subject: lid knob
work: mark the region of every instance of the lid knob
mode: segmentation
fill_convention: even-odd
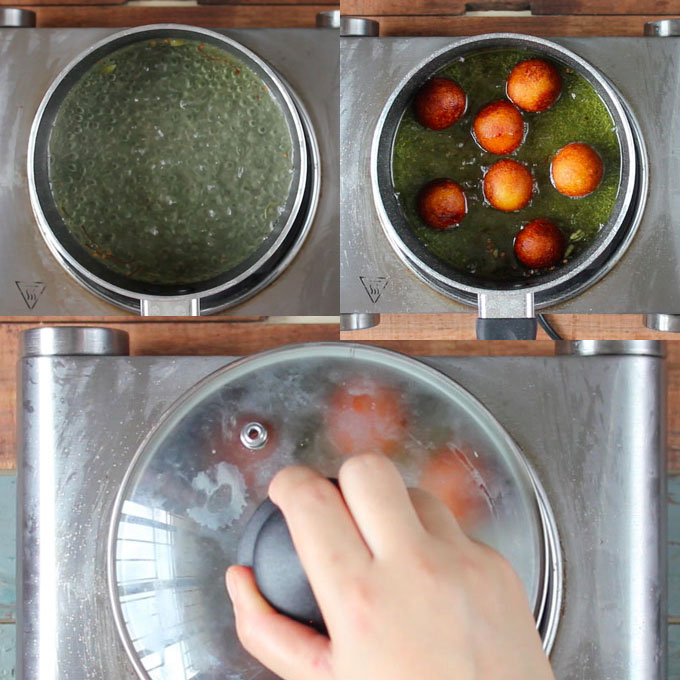
[[[241,538],[238,549],[238,562],[253,569],[255,580],[262,595],[277,611],[298,621],[312,626],[325,634],[326,630],[321,613],[293,543],[285,518],[277,506],[267,498],[257,509],[249,521]]]

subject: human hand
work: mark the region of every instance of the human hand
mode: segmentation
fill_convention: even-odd
[[[508,562],[491,549],[467,538],[448,509],[431,495],[418,489],[407,489],[395,466],[384,455],[366,454],[347,459],[339,473],[340,492],[332,483],[310,468],[292,467],[280,471],[271,482],[269,496],[284,514],[297,551],[327,625],[328,637],[278,613],[261,597],[249,567],[231,566],[227,572],[227,586],[234,605],[237,633],[246,650],[283,680],[410,680],[421,677],[446,680],[555,680],[542,646],[522,583]]]

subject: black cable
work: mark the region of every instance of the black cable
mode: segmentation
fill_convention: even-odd
[[[560,335],[547,320],[544,314],[539,313],[537,316],[537,319],[540,325],[547,334],[552,340],[564,340]]]

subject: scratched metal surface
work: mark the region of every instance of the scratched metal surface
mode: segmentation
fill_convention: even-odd
[[[50,83],[71,60],[97,40],[114,33],[116,29],[0,29],[0,202],[0,315],[113,315],[126,313],[93,295],[65,273],[42,240],[30,204],[26,169],[29,132],[37,108]],[[339,306],[338,222],[339,198],[339,119],[339,80],[337,31],[323,29],[255,29],[223,31],[229,36],[244,44],[276,67],[300,98],[309,112],[319,143],[321,156],[322,188],[319,206],[309,235],[301,251],[283,274],[262,292],[228,312],[241,315],[335,315]]]
[[[680,38],[599,38],[553,38],[592,63],[611,79],[631,107],[640,124],[650,157],[650,193],[639,231],[624,257],[601,281],[574,299],[550,308],[551,312],[578,313],[680,313],[680,230],[677,226],[680,198],[673,182],[680,172],[680,118]],[[373,203],[370,182],[370,148],[375,127],[384,104],[406,74],[436,50],[455,43],[457,38],[341,38],[341,312],[414,313],[467,312],[471,309],[437,293],[408,270],[396,256],[383,233]]]
[[[665,493],[663,397],[662,361],[644,357],[474,358],[430,359],[484,402],[524,450],[549,494],[563,541],[567,584],[564,610],[552,659],[559,680],[586,677],[592,680],[659,680],[665,676],[664,657],[666,630],[665,591]],[[202,376],[226,362],[226,358],[93,358],[25,359],[22,425],[23,439],[19,453],[20,487],[32,497],[19,500],[25,514],[19,518],[24,537],[22,628],[24,680],[37,678],[37,660],[58,658],[59,678],[108,680],[133,677],[112,623],[105,583],[104,545],[113,498],[130,457],[150,426],[173,399]],[[55,459],[54,480],[40,495],[34,487],[37,472],[48,470]],[[47,549],[57,551],[58,575],[37,569]],[[56,597],[57,606],[38,617],[36,607],[42,598]],[[53,417],[53,426],[42,430],[37,424],[46,420]],[[131,400],[142,393],[146,397],[131,410]],[[105,407],[106,419],[100,422],[96,417]],[[42,526],[46,518],[54,527]]]

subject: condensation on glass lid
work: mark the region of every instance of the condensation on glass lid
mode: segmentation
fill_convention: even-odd
[[[328,476],[335,476],[347,455],[370,449],[386,453],[395,463],[409,485],[428,488],[451,508],[469,533],[500,551],[517,569],[533,604],[541,599],[544,550],[540,517],[530,479],[513,443],[492,416],[460,386],[420,362],[377,349],[343,345],[338,343],[287,347],[240,361],[213,375],[170,412],[140,453],[123,488],[120,519],[115,534],[115,584],[121,617],[139,662],[153,680],[174,678],[166,649],[180,644],[186,677],[214,678],[273,678],[243,651],[235,635],[230,601],[224,588],[224,569],[235,561],[240,537],[255,508],[266,498],[269,481],[278,470],[290,464],[308,464]],[[265,444],[252,446],[249,436],[255,439],[254,423],[266,432]]]
[[[219,47],[194,40],[145,39],[111,53],[95,64],[77,81],[60,106],[49,140],[49,178],[55,204],[70,233],[85,250],[113,272],[147,284],[184,284],[209,280],[241,265],[279,232],[288,210],[295,169],[291,130],[280,104],[265,82],[245,63]]]

